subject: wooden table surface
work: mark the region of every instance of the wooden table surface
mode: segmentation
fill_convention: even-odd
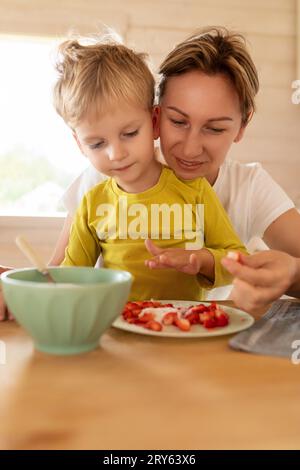
[[[254,355],[231,350],[228,345],[229,336],[193,339],[158,338],[128,333],[112,328],[102,336],[98,350],[78,356],[61,357],[48,355],[35,351],[31,340],[24,330],[13,322],[0,323],[0,340],[6,342],[7,365],[0,365],[0,449],[219,449],[300,449],[300,365],[295,365],[288,359]]]

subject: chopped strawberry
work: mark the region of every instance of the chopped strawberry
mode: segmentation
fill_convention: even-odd
[[[189,309],[189,312],[194,313],[202,313],[208,311],[209,311],[209,306],[208,306],[202,304],[194,306]]]
[[[200,324],[209,329],[217,327],[226,327],[229,323],[229,315],[214,302],[209,305],[200,304],[192,306],[188,308],[184,307],[177,307],[176,311],[167,311],[160,322],[155,320],[156,315],[155,308],[175,308],[171,303],[165,304],[158,301],[154,301],[142,301],[128,302],[125,307],[122,313],[124,320],[131,324],[139,325],[154,331],[161,331],[164,326],[174,325],[182,331],[189,331],[192,325]]]
[[[223,310],[221,308],[217,308],[215,312],[215,316],[217,320],[217,326],[221,327],[226,326],[229,322],[229,317],[227,313]]]
[[[217,319],[212,317],[208,319],[203,322],[203,326],[208,329],[214,328],[214,327],[218,326],[217,323]]]
[[[200,313],[199,316],[199,320],[202,325],[205,321],[207,321],[211,319],[211,314],[208,312],[203,312],[205,313]]]
[[[223,315],[226,315],[224,316],[228,317],[228,315],[224,310],[219,307],[217,307],[217,309],[215,311],[215,315],[217,318]]]
[[[188,319],[182,318],[178,318],[175,320],[175,324],[180,330],[185,331],[189,331],[191,327],[191,325]]]
[[[142,309],[138,308],[133,309],[131,311],[133,316],[138,317],[140,314]]]
[[[136,317],[131,317],[133,318],[127,318],[126,321],[131,324],[137,324],[138,320]]]
[[[154,331],[160,331],[162,330],[162,326],[161,323],[158,322],[154,320],[151,321],[145,324],[144,325],[145,328],[150,329]]]
[[[147,323],[155,319],[155,315],[151,313],[144,313],[143,315],[138,318],[138,322],[141,323]]]
[[[199,313],[195,312],[191,312],[191,313],[186,314],[184,318],[188,320],[190,320],[189,321],[191,325],[195,324],[199,324],[200,322]]]
[[[150,302],[153,304],[150,306],[155,307],[161,307],[162,306],[161,302],[155,301]]]
[[[170,325],[174,324],[175,321],[178,317],[176,312],[167,312],[164,316],[162,320],[162,323],[165,325]]]
[[[128,302],[126,305],[126,309],[130,310],[135,309],[138,305],[138,303],[134,302]]]
[[[228,316],[223,315],[218,318],[217,319],[217,326],[219,327],[223,327],[228,325],[229,321],[227,317]]]

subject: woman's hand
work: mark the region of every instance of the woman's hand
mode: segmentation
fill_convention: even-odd
[[[234,260],[227,257],[222,259],[222,264],[235,278],[233,282],[233,288],[229,298],[239,307],[251,313],[256,313],[269,306],[270,303],[277,299],[283,294],[294,290],[300,292],[300,260],[282,252],[270,250],[261,252],[248,256],[240,254],[239,261]]]

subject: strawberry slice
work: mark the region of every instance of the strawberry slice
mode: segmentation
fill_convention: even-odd
[[[212,311],[216,310],[218,307],[216,303],[217,302],[211,302],[210,307],[209,305],[209,310]]]
[[[194,306],[189,309],[189,313],[202,313],[208,311],[209,311],[210,307],[202,304]]]
[[[155,331],[161,331],[162,329],[162,324],[154,320],[151,321],[145,324],[144,325],[145,328]]]
[[[190,322],[191,325],[195,324],[199,324],[200,322],[199,313],[195,312],[192,312],[187,314],[183,317],[186,319]]]
[[[188,319],[182,318],[177,318],[174,323],[180,330],[185,331],[189,331],[191,329],[191,325]]]
[[[167,312],[162,319],[162,323],[165,325],[173,325],[174,323],[178,317],[176,312]]]
[[[213,317],[212,317],[208,319],[203,322],[203,326],[208,329],[215,328],[217,325],[218,327],[217,320],[217,319]]]
[[[211,314],[208,312],[203,312],[205,313],[200,313],[199,316],[199,320],[201,324],[204,324],[204,322],[210,320],[211,318]]]
[[[155,319],[155,315],[151,313],[145,313],[137,319],[137,322],[140,323],[147,323]]]
[[[229,317],[227,313],[223,310],[221,308],[217,308],[215,312],[215,317],[217,321],[217,326],[222,327],[227,326],[229,322]]]
[[[138,303],[134,302],[128,302],[126,305],[126,309],[130,310],[135,309],[138,305],[139,307]]]
[[[223,315],[218,318],[217,319],[217,326],[220,327],[224,327],[228,325],[229,321],[227,317]]]

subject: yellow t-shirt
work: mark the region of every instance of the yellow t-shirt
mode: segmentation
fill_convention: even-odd
[[[190,181],[181,181],[169,168],[163,168],[158,183],[147,191],[136,194],[124,192],[118,187],[114,179],[110,179],[92,188],[84,197],[75,217],[72,227],[69,242],[62,265],[67,266],[94,266],[98,257],[102,252],[105,268],[128,270],[134,277],[130,300],[156,299],[191,300],[203,300],[204,296],[203,287],[211,288],[230,283],[232,278],[219,261],[230,250],[246,251],[235,232],[224,209],[214,191],[205,178],[200,178]],[[204,247],[210,250],[215,260],[215,280],[214,285],[200,275],[194,276],[171,269],[150,270],[145,264],[145,260],[151,258],[144,244],[145,238],[151,238],[158,247],[165,248],[188,248],[186,243],[199,243],[190,249],[201,249],[201,232],[203,235]],[[203,220],[201,218],[201,210],[204,206]],[[204,230],[200,222],[204,222]]]

